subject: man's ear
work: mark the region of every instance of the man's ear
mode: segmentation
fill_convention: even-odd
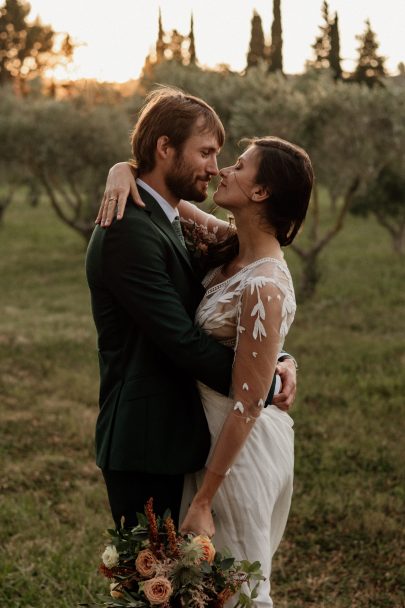
[[[268,199],[270,195],[270,192],[268,188],[263,186],[255,186],[253,190],[253,192],[251,198],[254,202],[262,202]]]
[[[164,135],[160,137],[159,137],[156,144],[156,152],[158,156],[161,160],[166,160],[173,150],[172,146],[170,145],[170,141],[168,137]]]

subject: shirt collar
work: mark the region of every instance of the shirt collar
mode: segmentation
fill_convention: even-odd
[[[149,185],[139,178],[137,178],[136,183],[146,190],[150,195],[154,197],[154,198],[170,221],[171,224],[175,218],[178,217],[178,213],[177,209],[173,208],[160,194]]]

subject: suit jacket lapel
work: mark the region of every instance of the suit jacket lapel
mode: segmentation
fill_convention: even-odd
[[[194,272],[187,249],[181,244],[172,227],[168,218],[156,200],[146,191],[140,186],[138,187],[141,197],[146,206],[145,209],[150,215],[152,220],[164,233],[166,235],[187,264],[190,269]]]

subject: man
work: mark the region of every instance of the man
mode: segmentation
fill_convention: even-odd
[[[133,152],[139,175],[138,185],[145,208],[127,204],[123,220],[115,223],[106,231],[97,226],[90,242],[86,262],[87,276],[91,292],[93,314],[98,333],[100,372],[100,409],[96,430],[97,465],[103,470],[113,517],[118,527],[123,517],[128,528],[136,524],[136,512],[141,512],[148,498],[153,495],[156,512],[161,513],[169,506],[174,520],[178,520],[184,474],[203,468],[209,449],[209,432],[196,386],[195,378],[225,395],[229,393],[233,352],[208,336],[191,322],[204,290],[191,265],[188,254],[175,228],[176,208],[181,198],[198,201],[205,200],[210,179],[218,173],[216,157],[224,141],[224,130],[218,116],[203,100],[165,88],[152,93],[137,122],[132,139]],[[294,383],[295,378],[291,362],[288,368]]]

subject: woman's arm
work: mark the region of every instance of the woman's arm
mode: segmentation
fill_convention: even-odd
[[[117,220],[122,219],[129,194],[131,194],[134,201],[138,206],[143,207],[145,206],[139,194],[135,180],[135,171],[129,163],[125,162],[121,162],[114,165],[110,170],[107,179],[105,190],[95,223],[107,228],[111,223],[117,207]]]
[[[283,305],[284,295],[271,279],[262,277],[251,278],[242,296],[238,325],[238,342],[236,347],[232,378],[232,385],[234,405],[225,421],[207,464],[203,482],[193,501],[181,527],[181,531],[212,535],[215,531],[211,513],[212,501],[223,480],[236,460],[265,404],[266,397],[270,389],[277,361],[284,319],[286,313]]]
[[[200,209],[195,205],[187,201],[181,200],[178,209],[179,215],[182,219],[196,224],[205,228],[210,232],[215,232],[218,241],[222,241],[229,235],[230,227],[230,223],[215,217],[215,216]]]
[[[129,193],[138,206],[145,207],[140,195],[136,183],[136,170],[128,162],[121,162],[114,165],[110,170],[107,179],[105,190],[95,222],[104,227],[108,227],[111,223],[117,208],[117,220],[122,219]],[[224,239],[229,234],[229,223],[199,209],[191,203],[181,200],[178,209],[179,214],[182,219],[192,222],[205,228],[211,232],[215,232],[219,241]]]

